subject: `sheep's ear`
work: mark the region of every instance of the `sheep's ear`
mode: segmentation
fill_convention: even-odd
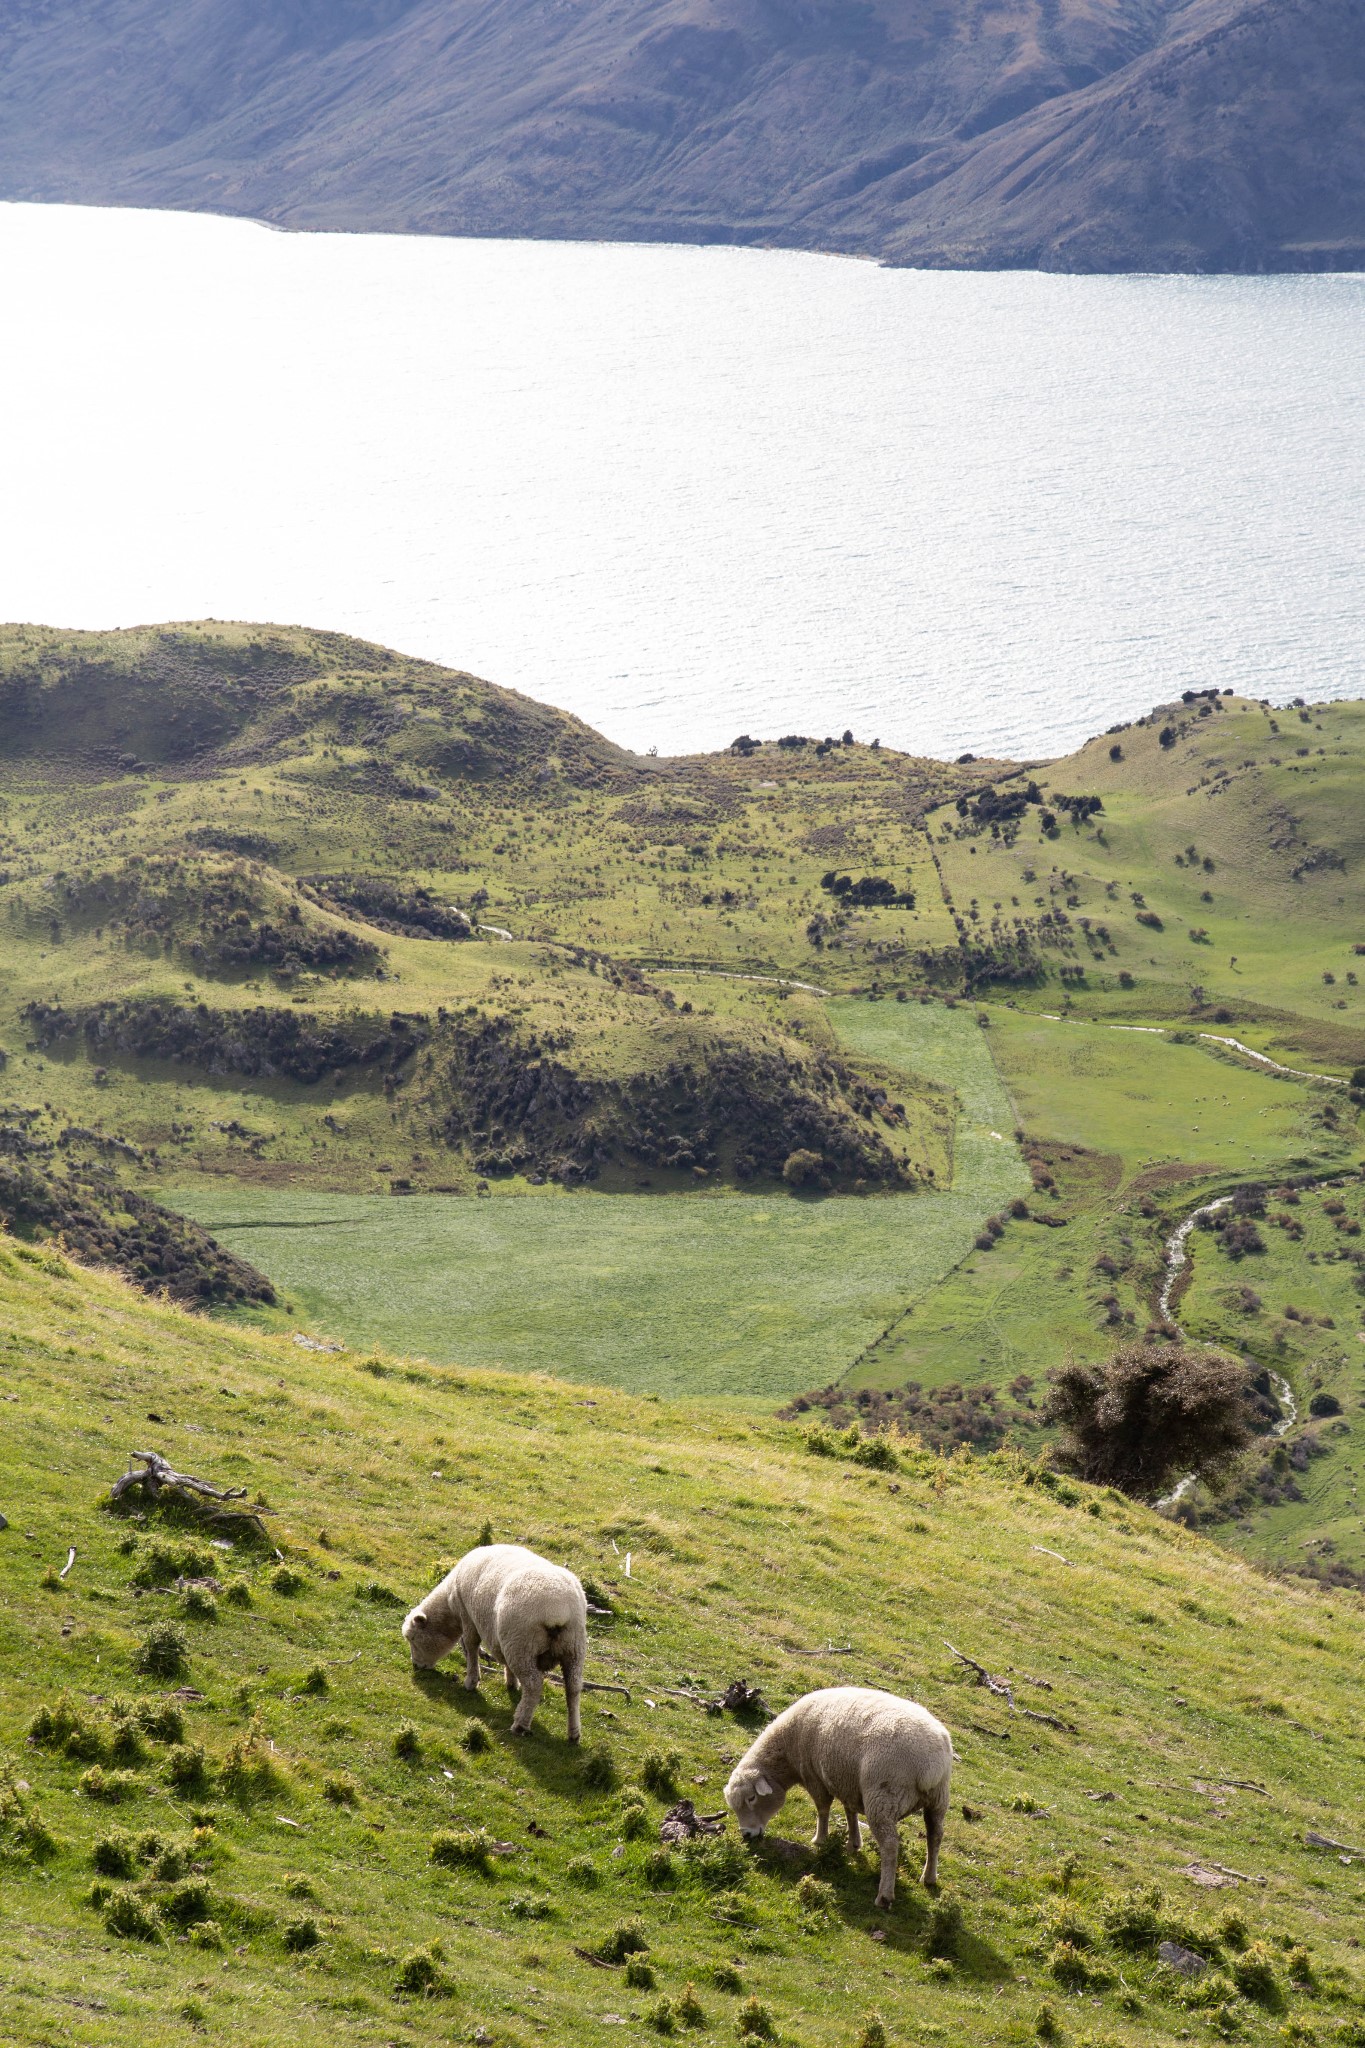
[[[764,1776],[759,1776],[756,1782],[755,1790],[758,1796],[765,1798],[772,1795],[773,1788]]]
[[[416,1628],[424,1628],[428,1626],[428,1617],[423,1613],[419,1611],[413,1614],[412,1618],[412,1625]]]

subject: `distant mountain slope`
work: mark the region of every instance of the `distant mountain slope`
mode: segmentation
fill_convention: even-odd
[[[0,27],[0,195],[217,209],[299,226],[567,236],[762,241],[872,253],[914,263],[1204,269],[1352,266],[1365,251],[1365,17],[1359,0],[1303,0],[1273,7],[1240,0],[1014,0],[933,5],[933,0],[594,0],[550,11],[527,0],[285,0],[188,0],[171,12],[156,0],[22,0]]]

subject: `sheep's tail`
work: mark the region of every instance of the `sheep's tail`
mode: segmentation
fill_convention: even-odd
[[[544,1644],[536,1659],[538,1668],[544,1671],[562,1663],[572,1646],[574,1634],[574,1625],[572,1621],[543,1624]]]

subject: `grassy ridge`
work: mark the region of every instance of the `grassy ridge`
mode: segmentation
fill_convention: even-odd
[[[873,2005],[893,2038],[1024,2042],[1046,2002],[1065,2037],[1135,2045],[1235,2028],[1250,2042],[1281,2039],[1287,2015],[1332,2039],[1338,2018],[1365,2018],[1359,1866],[1304,1849],[1306,1828],[1358,1842],[1365,1822],[1365,1771],[1356,1680],[1359,1600],[1262,1580],[1241,1561],[1108,1495],[1033,1485],[1017,1460],[904,1458],[895,1476],[807,1453],[795,1428],[545,1382],[304,1352],[287,1340],[198,1321],[27,1247],[0,1243],[0,1344],[8,1408],[0,1452],[5,1643],[0,1653],[0,1722],[11,1761],[5,1825],[5,2038],[25,2044],[114,2039],[292,2042],[307,2028],[338,2042],[599,2040],[606,2012],[641,2039],[654,2001],[696,1984],[704,2040],[734,2040],[741,1997],[758,1997],[782,2041],[850,2048]],[[413,1683],[391,1605],[420,1592],[485,1519],[580,1568],[617,1610],[594,1628],[593,1670],[627,1682],[633,1699],[589,1696],[588,1743],[630,1784],[672,1750],[677,1785],[710,1807],[746,1732],[670,1695],[684,1679],[711,1690],[741,1672],[777,1705],[823,1681],[882,1681],[920,1696],[952,1726],[960,1756],[938,1916],[906,1872],[892,1913],[874,1915],[869,1860],[832,1858],[799,1893],[806,1855],[779,1847],[659,1873],[649,1859],[664,1799],[645,1793],[646,1836],[563,1742],[554,1698],[529,1744],[508,1739],[509,1706],[491,1686],[476,1703],[449,1677]],[[178,1793],[164,1744],[150,1740],[117,1807],[80,1790],[89,1762],[24,1739],[36,1710],[65,1696],[96,1740],[113,1695],[155,1701],[174,1682],[137,1676],[132,1656],[150,1626],[184,1606],[174,1594],[133,1592],[155,1531],[130,1552],[97,1496],[149,1434],[176,1463],[249,1488],[296,1578],[296,1591],[241,1546],[212,1569],[247,1582],[251,1603],[181,1620],[189,1638],[186,1739],[206,1753],[204,1785]],[[1257,1983],[1234,1941],[1264,1939],[1271,2010],[1220,1976],[1210,2014],[1188,2010],[1172,1972],[1104,1930],[1129,1887],[1160,1885],[1159,1920]],[[150,1875],[106,1883],[163,1911],[161,1939],[107,1932],[91,1898],[93,1842],[114,1830],[185,1845],[193,1897]],[[636,1990],[581,1955],[638,1919],[658,1984]],[[1020,1700],[1077,1732],[1013,1718],[950,1659],[944,1638],[1014,1676]],[[434,1835],[484,1828],[499,1845],[486,1874],[431,1862]],[[1200,1860],[1267,1879],[1207,1893],[1183,1873]],[[225,1947],[197,1947],[165,1914],[209,1912]],[[427,1956],[438,1996],[395,1995],[412,1953]],[[810,1813],[796,1794],[775,1833],[799,1843]],[[231,1750],[274,1774],[257,1787]],[[1247,1932],[1216,1933],[1230,1903]],[[471,1721],[492,1736],[482,1753],[467,1746]]]

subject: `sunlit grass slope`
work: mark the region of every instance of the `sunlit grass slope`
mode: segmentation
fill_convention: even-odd
[[[1158,1923],[1116,1903],[1135,1885],[1161,1887],[1157,1921],[1258,1984],[1235,1944],[1265,1942],[1263,2004],[1216,1978],[1216,2025],[1255,2042],[1280,2038],[1286,2010],[1325,2037],[1362,2004],[1360,1865],[1304,1848],[1305,1829],[1358,1843],[1365,1824],[1365,1752],[1357,1680],[1360,1601],[1260,1579],[1245,1563],[1105,1493],[1040,1483],[1010,1458],[940,1462],[908,1449],[894,1474],[807,1452],[795,1428],[554,1383],[303,1351],[288,1341],[194,1321],[39,1251],[0,1245],[0,1339],[6,1419],[0,1450],[4,1798],[3,2035],[14,2043],[216,2040],[281,2046],[312,2032],[330,2041],[597,2041],[610,2012],[641,2040],[656,2001],[696,1986],[702,2040],[734,2040],[741,1999],[758,1998],[782,2042],[852,2047],[872,2006],[895,2041],[1025,2042],[1046,2002],[1066,2039],[1150,2044],[1209,2035],[1149,1946]],[[797,1794],[764,1851],[673,1861],[654,1852],[667,1792],[645,1793],[647,1833],[634,1835],[610,1780],[675,1784],[711,1811],[746,1732],[675,1697],[680,1685],[715,1691],[742,1674],[779,1707],[813,1684],[862,1680],[914,1693],[950,1722],[960,1757],[939,1908],[917,1888],[912,1827],[896,1907],[877,1915],[868,1858],[832,1859],[800,1890],[810,1812]],[[527,1744],[513,1744],[500,1691],[471,1700],[450,1675],[415,1685],[397,1629],[401,1609],[485,1521],[577,1566],[615,1613],[595,1622],[591,1669],[632,1693],[590,1696],[585,1756],[566,1748],[556,1696]],[[133,1592],[133,1576],[163,1581],[151,1545],[184,1538],[114,1519],[98,1503],[131,1448],[159,1448],[181,1467],[248,1488],[293,1576],[277,1580],[270,1554],[214,1551],[212,1572],[250,1597],[195,1619],[175,1592]],[[179,1617],[188,1637],[184,1754],[149,1736],[89,1775],[121,1700],[160,1701],[177,1681],[137,1676],[133,1655],[152,1624]],[[622,1923],[638,1920],[657,1986],[645,1991],[587,1959]],[[1020,1704],[1066,1725],[1013,1716],[951,1660],[945,1639],[1013,1678]],[[432,1837],[484,1828],[497,1846],[484,1873],[432,1863]],[[26,1738],[34,1714],[65,1699],[78,1756]],[[131,1877],[97,1880],[93,1845],[113,1833],[132,1837]],[[1246,1874],[1209,1893],[1187,1874],[1200,1861]],[[435,1995],[399,1995],[425,1974]],[[1228,1905],[1247,1923],[1216,1931]]]
[[[1162,1017],[1227,1008],[1250,1044],[1305,1050],[1340,1067],[1353,1064],[1365,1049],[1365,1000],[1353,946],[1365,942],[1360,787],[1365,758],[1365,705],[1350,701],[1275,711],[1245,699],[1164,707],[1037,771],[1047,803],[999,834],[960,818],[950,804],[932,813],[930,826],[948,894],[974,931],[1033,924],[1046,962],[1084,968],[1084,980],[1062,992],[1081,1012]],[[1077,826],[1054,803],[1056,795],[1099,795],[1103,811]],[[1028,1000],[1056,1009],[1057,985]],[[1049,839],[1041,821],[1049,804],[1060,830]]]

